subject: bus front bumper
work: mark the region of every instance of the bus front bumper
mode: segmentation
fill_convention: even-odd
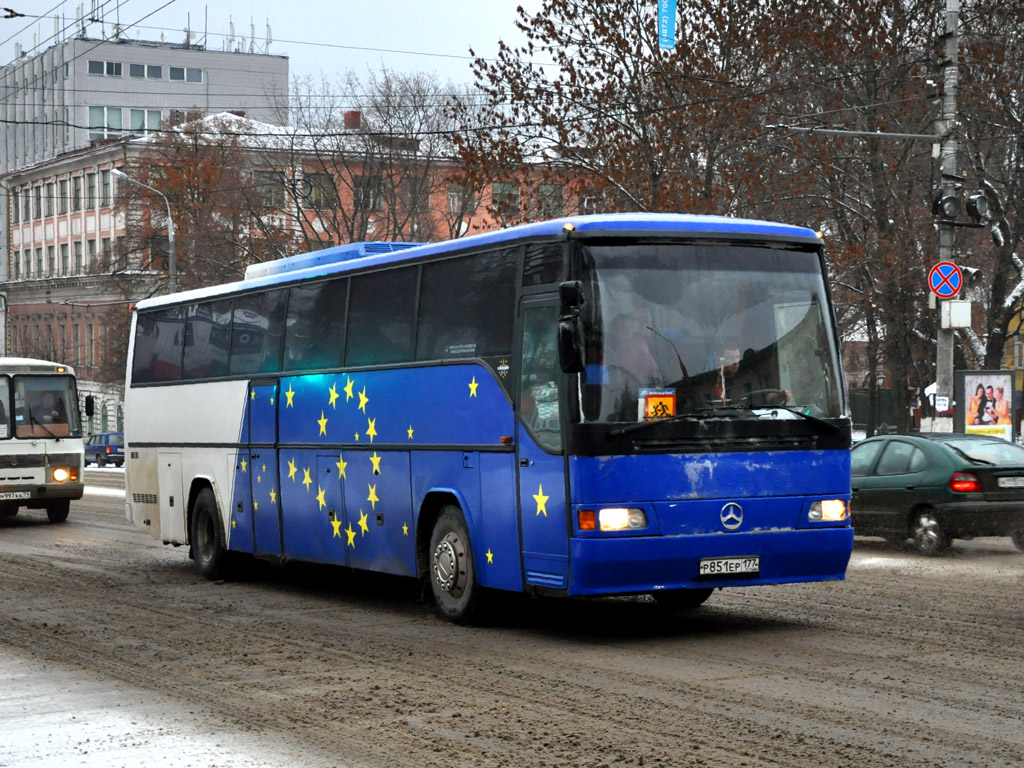
[[[715,588],[843,579],[852,551],[854,531],[851,526],[829,528],[674,536],[577,538],[571,539],[569,595],[597,595],[628,594],[686,588]],[[701,560],[720,558],[748,558],[759,557],[759,572],[719,576],[703,576],[699,574]]]

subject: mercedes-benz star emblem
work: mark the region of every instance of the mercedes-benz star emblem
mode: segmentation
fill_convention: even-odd
[[[733,501],[724,505],[720,512],[720,519],[723,527],[729,530],[736,530],[742,524],[743,518],[743,511],[741,506]]]

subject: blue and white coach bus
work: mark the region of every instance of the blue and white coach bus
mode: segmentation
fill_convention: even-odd
[[[219,579],[239,557],[316,562],[429,579],[440,612],[454,622],[469,622],[487,589],[554,595],[651,594],[669,607],[697,607],[717,588],[843,579],[854,537],[849,516],[851,427],[820,237],[810,230],[782,224],[717,217],[642,213],[568,217],[435,244],[357,243],[250,267],[241,282],[141,301],[134,318],[126,389],[127,517],[164,542],[186,545],[203,575]]]

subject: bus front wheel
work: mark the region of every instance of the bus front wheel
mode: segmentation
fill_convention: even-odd
[[[226,557],[224,538],[221,529],[217,504],[212,489],[205,488],[198,493],[194,504],[191,525],[191,553],[196,567],[200,574],[211,581],[224,577]]]
[[[444,618],[457,624],[466,624],[471,620],[477,607],[480,589],[476,579],[474,563],[468,530],[461,510],[455,506],[447,506],[443,510],[434,527],[431,538],[429,560],[431,588],[437,608]]]
[[[709,588],[701,589],[681,589],[656,591],[651,594],[656,602],[662,607],[669,610],[690,610],[699,607],[711,596],[713,589]]]

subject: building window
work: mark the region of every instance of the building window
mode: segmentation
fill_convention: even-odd
[[[72,178],[72,187],[71,210],[74,212],[81,210],[82,188],[82,180],[81,176],[76,176]]]
[[[47,245],[47,260],[48,276],[52,277],[56,274],[55,251],[55,247],[52,245]]]
[[[81,354],[80,345],[81,341],[80,336],[80,327],[77,323],[72,326],[72,351],[73,359],[77,365],[81,359]]]
[[[338,202],[338,195],[331,173],[305,173],[305,190],[310,207],[320,209],[337,207]]]
[[[552,184],[541,184],[538,189],[537,202],[537,211],[540,219],[548,219],[557,218],[563,215],[564,211],[563,195],[561,186]]]
[[[60,246],[61,274],[65,275],[69,274],[69,248],[67,243],[62,243]]]
[[[173,81],[184,81],[192,83],[203,83],[203,70],[198,68],[169,67],[169,79]]]
[[[162,67],[158,65],[140,64],[129,64],[129,75],[133,78],[162,79]]]
[[[44,273],[43,250],[40,246],[35,252],[36,258],[36,267],[35,272],[37,277],[41,278]]]
[[[473,187],[468,185],[464,187],[450,187],[447,193],[447,199],[449,212],[452,217],[457,217],[472,213],[472,211],[475,207]]]
[[[354,199],[356,211],[377,211],[382,209],[382,197],[381,193],[382,179],[378,176],[354,175]]]
[[[19,251],[14,251],[12,255],[13,259],[13,279],[19,279],[21,270],[20,263],[21,255]]]
[[[95,267],[96,263],[96,239],[89,239],[87,242],[87,258],[86,265],[87,269],[91,269]]]
[[[20,201],[20,193],[17,191],[11,191],[11,207],[12,223],[18,223],[20,219],[19,217]]]
[[[68,182],[65,178],[59,181],[58,190],[59,190],[58,197],[58,212],[61,214],[66,214],[68,209],[68,202],[67,198],[68,194]]]
[[[88,73],[91,75],[96,75],[118,77],[122,77],[122,64],[119,62],[88,60]]]
[[[137,133],[143,133],[158,130],[161,119],[161,110],[130,109],[130,131]]]
[[[123,120],[122,109],[118,107],[89,106],[89,140],[96,140],[119,137],[123,128]]]
[[[74,244],[74,274],[81,274],[83,270],[82,257],[82,245],[81,241],[76,241]]]
[[[95,345],[95,326],[90,322],[86,327],[86,366],[93,366],[95,363],[94,347]]]
[[[285,187],[286,177],[284,171],[269,170],[255,171],[255,180],[262,205],[266,209],[281,210],[285,205]]]
[[[492,185],[492,204],[495,214],[500,218],[506,219],[518,216],[519,212],[519,190],[518,186],[507,182],[497,182]]]
[[[101,196],[100,203],[101,207],[109,207],[111,200],[110,194],[111,188],[111,174],[109,170],[105,170],[101,172]]]
[[[86,210],[93,210],[96,206],[97,199],[96,196],[96,173],[88,173],[86,176]]]
[[[34,188],[34,219],[39,221],[42,217],[42,209],[43,189],[41,185]]]
[[[52,182],[46,184],[45,207],[45,212],[47,217],[50,217],[54,215],[54,185]]]

